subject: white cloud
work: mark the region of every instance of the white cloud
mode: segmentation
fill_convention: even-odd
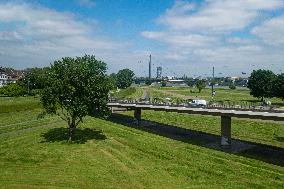
[[[75,14],[59,12],[38,6],[32,6],[28,4],[6,3],[7,4],[0,3],[0,24],[10,26],[14,29],[0,29],[0,44],[1,58],[0,64],[8,66],[13,66],[19,68],[35,66],[41,66],[46,65],[56,59],[66,56],[78,56],[87,53],[98,54],[102,51],[113,51],[118,48],[121,48],[123,44],[119,44],[106,37],[92,34],[98,29],[91,24],[77,20]],[[21,60],[21,65],[19,64],[19,60]]]
[[[249,44],[253,42],[253,40],[245,38],[235,37],[230,37],[225,40],[228,42],[234,44]]]
[[[0,41],[19,41],[23,40],[23,37],[17,32],[13,31],[11,32],[0,32]]]
[[[283,52],[284,48],[284,21],[283,16],[277,18],[273,17],[262,23],[265,18],[263,15],[268,15],[272,12],[284,8],[284,0],[206,0],[198,4],[189,3],[185,1],[176,1],[172,7],[166,10],[164,14],[157,18],[158,24],[162,24],[164,29],[159,31],[147,31],[141,32],[142,36],[148,39],[156,41],[163,45],[165,49],[160,58],[164,61],[174,61],[174,64],[168,65],[179,73],[194,72],[197,76],[206,70],[210,70],[214,66],[226,74],[235,74],[244,71],[249,72],[256,68],[271,69],[277,72],[279,68],[284,69],[283,64],[284,56]],[[278,49],[264,44],[259,38],[269,44],[278,45]],[[251,33],[247,32],[251,27],[255,27]],[[273,62],[274,66],[270,66]]]
[[[173,45],[177,47],[192,47],[208,45],[212,44],[217,42],[216,38],[203,35],[195,34],[183,34],[168,32],[155,32],[145,31],[141,33],[142,35],[143,36],[149,39],[153,39],[158,41],[165,42],[169,44]]]
[[[167,10],[165,14],[161,16],[158,20],[158,22],[166,25],[175,30],[182,30],[197,31],[206,33],[213,32],[225,32],[241,30],[254,21],[259,16],[259,11],[265,11],[270,10],[284,6],[284,2],[281,0],[232,0],[207,0],[203,6],[197,7],[189,3],[182,1],[176,1],[175,5],[170,9]]]
[[[265,43],[276,46],[283,45],[284,45],[284,15],[277,17],[268,20],[261,25],[256,27],[252,30],[252,34],[253,34],[261,38]]]

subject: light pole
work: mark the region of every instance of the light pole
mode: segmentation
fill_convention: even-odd
[[[212,75],[213,77],[211,82],[211,86],[212,92],[211,93],[213,98],[214,94],[214,82],[213,84],[214,80],[214,67],[213,65],[213,70],[211,71],[213,71]]]

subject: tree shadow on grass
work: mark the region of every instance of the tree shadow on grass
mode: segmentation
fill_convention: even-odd
[[[76,128],[75,132],[73,136],[71,144],[72,143],[83,144],[87,142],[89,140],[95,139],[96,140],[105,140],[106,138],[106,136],[101,131],[93,129],[87,128],[81,129],[83,128]],[[69,133],[67,128],[61,128],[63,127],[59,128],[54,128],[49,130],[48,132],[44,133],[41,135],[45,140],[41,142],[57,142],[68,141],[69,137]]]
[[[284,137],[275,137],[277,141],[284,142]]]
[[[263,144],[256,143],[248,141],[236,139],[232,138],[232,147],[229,149],[224,149],[220,147],[220,141],[221,139],[219,135],[212,134],[194,130],[186,128],[182,128],[175,126],[147,120],[142,120],[141,126],[137,126],[136,122],[132,116],[117,114],[114,113],[108,120],[125,126],[134,128],[150,133],[155,134],[172,139],[199,146],[211,149],[241,156],[259,160],[272,164],[277,165],[284,167],[284,148]],[[281,140],[281,138],[277,140]]]

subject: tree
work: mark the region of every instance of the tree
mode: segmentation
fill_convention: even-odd
[[[196,85],[197,89],[198,87],[199,93],[202,91],[202,88],[203,90],[206,86],[206,82],[203,80],[198,80],[195,85]]]
[[[147,78],[149,77],[145,78],[145,84],[147,85],[151,85],[153,83],[153,79],[151,78]]]
[[[248,80],[248,87],[250,90],[250,94],[255,97],[260,98],[261,98],[261,101],[263,101],[263,98],[266,97],[271,97],[273,96],[272,91],[272,84],[275,77],[275,75],[272,71],[259,69],[260,70],[253,70],[253,73],[252,71],[251,75]]]
[[[108,98],[108,94],[111,88],[110,78],[105,74],[107,67],[104,62],[96,60],[95,56],[85,55],[86,56],[73,58],[68,57],[62,58],[62,60],[55,61],[51,66],[47,75],[46,76],[46,85],[45,85],[41,95],[41,101],[47,113],[53,113],[58,115],[67,122],[69,130],[69,140],[72,140],[72,137],[78,124],[83,121],[83,117],[90,115],[105,116],[109,111],[107,106]]]
[[[119,71],[116,75],[117,88],[118,87],[123,89],[129,87],[132,83],[134,75],[135,75],[133,71],[129,69],[121,69],[123,70],[119,70]]]
[[[277,75],[273,82],[273,86],[272,91],[274,97],[282,98],[282,102],[284,98],[284,73],[281,74]]]
[[[189,87],[193,87],[195,84],[195,79],[191,78],[188,78],[184,81],[186,81],[186,83]]]
[[[110,79],[110,81],[112,85],[112,89],[115,89],[117,86],[117,81],[116,74],[115,73],[111,73],[109,77]]]
[[[12,97],[21,96],[25,95],[26,92],[24,88],[21,86],[15,83],[11,83],[13,84],[10,84],[1,88],[0,89],[0,94],[2,94],[6,96]]]
[[[233,90],[237,88],[236,87],[234,83],[235,82],[230,82],[229,87],[229,88]]]
[[[47,67],[43,68],[31,68],[27,74],[24,79],[25,86],[30,85],[28,86],[30,90],[35,89],[43,89],[45,85],[46,80],[46,76],[49,70],[49,68]]]

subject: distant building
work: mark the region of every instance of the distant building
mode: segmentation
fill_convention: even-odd
[[[157,74],[156,78],[159,79],[163,78],[162,77],[162,67],[157,67]]]
[[[169,86],[186,86],[186,84],[184,80],[180,79],[170,79],[168,80],[166,85]]]
[[[166,76],[166,79],[168,80],[172,80],[176,77],[172,76]]]
[[[8,76],[6,74],[2,73],[0,73],[0,87],[2,87],[6,85],[7,85]]]
[[[8,75],[7,78],[7,84],[14,83],[16,83],[19,78],[15,76]]]

